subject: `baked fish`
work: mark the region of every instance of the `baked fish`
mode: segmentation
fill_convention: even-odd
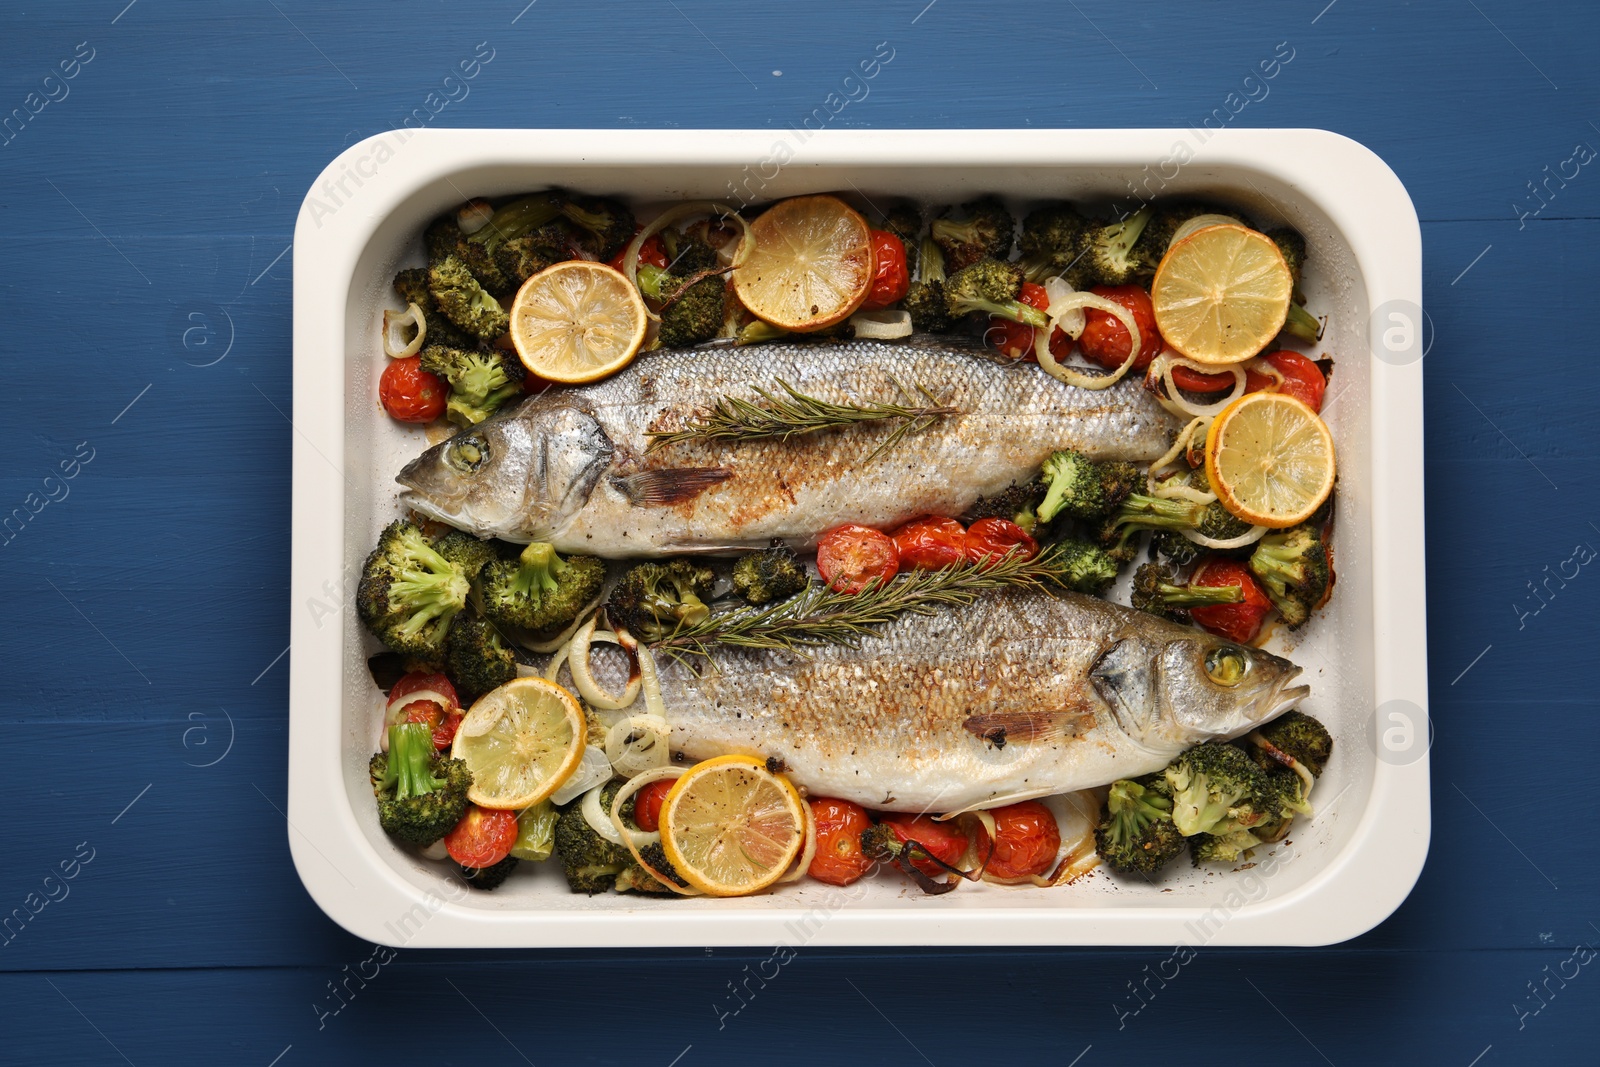
[[[1066,385],[1027,363],[1003,363],[956,339],[916,338],[906,341],[806,342],[666,351],[641,357],[621,373],[594,385],[551,390],[429,449],[399,473],[403,505],[480,536],[554,543],[558,550],[617,558],[697,551],[728,552],[783,541],[800,551],[812,547],[817,534],[848,521],[886,529],[923,514],[961,515],[978,499],[1032,478],[1051,451],[1071,446],[1099,459],[1151,461],[1165,452],[1179,424],[1144,391],[1137,376],[1098,392]],[[766,405],[757,389],[782,398],[784,386],[828,403],[950,409],[912,424],[898,417],[780,439],[677,441],[652,450],[653,433],[670,433],[694,424],[726,396]]]
[[[1289,686],[1301,669],[1279,657],[1092,597],[1020,589],[986,594],[966,606],[898,619],[853,648],[831,644],[801,654],[722,648],[709,659],[655,656],[674,749],[698,760],[736,751],[781,761],[792,779],[814,794],[845,798],[879,810],[951,812],[1083,789],[1158,770],[1184,749],[1208,740],[1237,738],[1308,696],[1309,686]]]

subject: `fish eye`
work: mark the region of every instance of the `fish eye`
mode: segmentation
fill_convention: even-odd
[[[1246,652],[1242,648],[1225,646],[1213,649],[1207,653],[1204,662],[1205,671],[1212,681],[1221,686],[1230,687],[1237,686],[1244,678],[1250,669],[1250,661]]]
[[[469,473],[476,470],[489,456],[489,443],[482,433],[471,433],[452,443],[445,453],[445,459],[448,465],[457,470]]]

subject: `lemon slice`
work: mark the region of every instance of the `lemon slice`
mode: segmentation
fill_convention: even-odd
[[[1172,244],[1158,267],[1150,290],[1154,314],[1162,338],[1183,356],[1205,364],[1233,364],[1255,355],[1277,336],[1286,321],[1294,283],[1290,271],[1278,247],[1265,235],[1237,224],[1207,226]]]
[[[1332,492],[1335,480],[1335,454],[1332,435],[1325,422],[1302,401],[1281,393],[1259,392],[1240,397],[1215,418],[1206,439],[1206,473],[1223,506],[1246,522],[1277,529],[1292,526],[1308,519]]]
[[[590,382],[611,375],[629,364],[644,342],[649,317],[639,290],[620,272],[603,264],[586,261],[569,261],[556,264],[528,278],[515,295],[509,313],[511,342],[528,371],[550,381],[571,384]]]
[[[819,195],[787,199],[770,208],[750,225],[754,246],[745,262],[733,274],[735,293],[756,317],[790,332],[806,332],[825,328],[847,318],[863,303],[871,287],[873,267],[869,227],[860,214],[833,196]]]
[[[663,801],[660,817],[663,849],[668,859],[687,882],[708,895],[733,896],[754,893],[775,883],[793,862],[805,842],[805,819],[798,793],[787,781],[769,772],[760,758],[729,754],[699,763],[679,777]]]
[[[481,697],[464,716],[453,742],[451,756],[464,760],[474,779],[467,797],[480,806],[499,809],[524,809],[552,795],[573,773],[581,762],[586,742],[586,725],[580,704],[567,690],[540,677],[517,678]]]

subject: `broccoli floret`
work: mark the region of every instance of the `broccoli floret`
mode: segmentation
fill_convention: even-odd
[[[499,350],[469,350],[429,344],[420,353],[422,369],[446,379],[452,389],[447,404],[447,413],[451,420],[465,426],[474,425],[490,415],[505,401],[521,395],[525,372],[520,360],[512,354]]]
[[[921,208],[915,203],[908,200],[901,200],[892,206],[885,217],[883,229],[899,238],[905,248],[908,270],[913,272],[917,269],[919,240],[923,226]]]
[[[636,565],[626,572],[611,594],[606,609],[612,623],[627,630],[639,639],[649,642],[661,640],[681,626],[694,625],[705,620],[711,612],[705,601],[710,599],[715,576],[710,569],[685,559],[675,559],[662,562],[647,562]]]
[[[503,205],[495,211],[486,225],[468,239],[492,252],[505,242],[529,234],[554,221],[560,216],[565,202],[562,196],[550,190],[516,199]]]
[[[1176,584],[1174,576],[1168,568],[1156,563],[1146,563],[1136,570],[1130,604],[1136,609],[1177,622],[1189,622],[1188,608],[1243,602],[1244,596],[1240,586],[1208,587]]]
[[[1288,310],[1283,332],[1309,345],[1318,343],[1322,337],[1324,324],[1316,318],[1300,303],[1291,301]]]
[[[573,197],[560,209],[567,218],[591,234],[596,258],[603,261],[611,259],[631,241],[638,227],[637,221],[631,211],[618,200],[598,197]]]
[[[748,602],[755,605],[786,599],[805,589],[810,577],[794,552],[783,545],[743,556],[735,565],[732,574],[732,581],[735,591]]]
[[[1327,547],[1316,528],[1307,523],[1286,530],[1269,533],[1258,542],[1249,560],[1250,570],[1261,580],[1264,590],[1291,629],[1297,629],[1308,621],[1311,612],[1325,602],[1332,586],[1333,578]]]
[[[549,543],[533,542],[524,548],[517,559],[499,559],[486,565],[478,578],[483,610],[487,618],[498,624],[542,631],[569,623],[598,593],[606,577],[604,563],[596,557],[573,556],[563,560]]]
[[[1216,832],[1249,811],[1248,802],[1259,800],[1267,786],[1264,776],[1252,759],[1235,745],[1208,741],[1185,752],[1169,765],[1164,773],[1172,792],[1174,824],[1184,836]]]
[[[425,848],[440,839],[460,821],[468,806],[467,791],[473,779],[463,760],[439,757],[433,746],[431,727],[426,723],[394,723],[389,730],[389,751],[376,753],[369,763],[369,773],[377,800],[380,823],[385,832],[397,840]]]
[[[1054,276],[1063,276],[1075,289],[1083,279],[1082,259],[1087,246],[1089,223],[1075,208],[1065,203],[1057,203],[1036,209],[1024,218],[1019,244],[1023,255],[1020,263],[1028,280],[1040,282]]]
[[[669,226],[659,232],[663,248],[668,258],[668,271],[680,278],[686,278],[698,272],[716,269],[720,264],[717,251],[696,232],[681,232]]]
[[[433,548],[447,560],[461,567],[469,581],[475,580],[484,566],[498,558],[494,544],[459,530],[450,530],[436,541]]]
[[[468,611],[459,617],[452,624],[446,643],[445,666],[447,675],[462,691],[462,696],[470,702],[517,677],[517,659],[494,624]]]
[[[394,651],[428,661],[437,661],[454,617],[466,604],[471,585],[463,568],[439,554],[415,524],[398,520],[385,529],[365,564],[357,589],[358,613],[370,632]]]
[[[943,253],[929,237],[922,242],[920,256],[920,272],[918,280],[910,283],[907,294],[902,303],[911,318],[914,329],[924,332],[947,332],[953,324],[945,296],[945,274]]]
[[[720,276],[708,276],[693,284],[661,311],[661,323],[658,340],[662,347],[683,347],[707,341],[717,336],[723,325],[725,309],[726,284]],[[638,267],[637,278],[641,291],[654,300],[659,301],[674,294],[686,279],[649,265]]]
[[[1179,534],[1183,530],[1193,530],[1208,538],[1223,540],[1239,537],[1251,529],[1250,524],[1232,514],[1218,501],[1203,504],[1193,501],[1149,496],[1134,492],[1128,496],[1099,528],[1099,540],[1115,558],[1130,562],[1137,551],[1131,540],[1140,532],[1164,530]],[[1195,480],[1204,485],[1204,473],[1197,470]]]
[[[1098,596],[1105,591],[1116,578],[1120,565],[1115,558],[1098,546],[1078,539],[1063,539],[1054,545],[1054,559],[1063,584],[1073,591]]]
[[[965,220],[960,221],[944,218],[935,220],[931,227],[932,238],[943,251],[949,271],[958,271],[985,258],[1007,259],[1011,250],[1016,220],[996,197],[982,197],[964,206]]]
[[[1048,318],[1042,310],[1021,303],[1016,299],[1023,283],[1022,272],[1016,265],[993,259],[981,259],[951,274],[944,285],[947,313],[957,318],[974,312],[998,316],[1030,326],[1041,327],[1048,325]]]
[[[1197,866],[1205,862],[1235,863],[1251,849],[1264,842],[1248,829],[1234,828],[1219,834],[1199,834],[1190,839],[1191,857]]]
[[[1062,511],[1074,518],[1087,521],[1103,518],[1126,499],[1143,480],[1142,471],[1134,464],[1126,462],[1095,462],[1077,450],[1056,451],[1043,464],[1041,476],[1049,489],[1036,511],[1039,522],[1050,522]]]
[[[1151,548],[1174,568],[1182,568],[1193,564],[1199,557],[1202,551],[1201,547],[1178,532],[1167,530],[1153,532],[1151,539]]]
[[[557,263],[582,257],[581,232],[564,219],[558,219],[528,233],[504,241],[497,246],[493,254],[498,265],[517,284]]]
[[[1133,249],[1147,270],[1153,271],[1168,249],[1177,230],[1193,218],[1206,214],[1226,214],[1225,210],[1215,205],[1197,201],[1183,200],[1166,200],[1153,205],[1151,216]]]
[[[1273,241],[1283,256],[1289,268],[1295,290],[1299,290],[1307,248],[1304,237],[1295,230],[1285,227],[1266,231],[1265,235]]]
[[[1086,248],[1081,263],[1088,282],[1093,285],[1122,285],[1131,282],[1145,266],[1134,252],[1134,247],[1154,212],[1148,205],[1132,215],[1111,224],[1091,229],[1086,237]]]
[[[471,888],[483,891],[491,891],[499,887],[520,862],[517,858],[509,855],[501,861],[487,868],[472,868],[457,864],[459,872],[464,882]]]
[[[998,517],[1015,522],[1031,535],[1038,525],[1035,509],[1046,493],[1045,486],[1042,480],[1035,480],[1019,484],[1014,484],[1001,492],[979,500],[961,516],[962,524],[968,525],[983,518]]]
[[[471,347],[477,344],[476,340],[458,329],[440,311],[429,289],[429,269],[424,267],[401,270],[393,281],[393,289],[406,304],[416,304],[423,316],[426,326],[425,343],[446,345],[452,347]]]
[[[429,268],[429,289],[441,313],[458,328],[482,341],[491,341],[505,333],[509,327],[509,318],[496,299],[483,287],[461,259],[452,254],[444,257]]]
[[[1184,850],[1186,840],[1173,823],[1170,792],[1163,777],[1158,774],[1135,780],[1120,780],[1112,784],[1107,801],[1106,816],[1095,832],[1096,851],[1107,866],[1117,872],[1152,876]]]
[[[1333,738],[1325,726],[1314,717],[1298,711],[1289,711],[1258,729],[1256,733],[1280,752],[1306,767],[1314,777],[1320,777],[1332,752]],[[1257,763],[1268,770],[1285,766],[1265,750],[1257,748],[1252,752]]]
[[[483,243],[484,231],[480,230],[470,237],[462,232],[457,222],[458,212],[452,212],[432,223],[424,235],[431,267],[450,257],[454,257],[463,263],[483,288],[498,295],[508,293],[513,285],[494,261],[491,250]]]
[[[675,895],[639,863],[633,862],[618,875],[615,882],[615,889],[619,892],[636,892],[670,896]],[[639,848],[640,856],[646,864],[682,888],[688,884],[666,857],[661,843],[652,843]]]
[[[554,831],[554,850],[561,863],[570,888],[574,892],[592,895],[613,890],[617,876],[634,863],[631,854],[623,845],[610,842],[601,836],[588,824],[581,811],[581,801],[574,801],[563,809],[557,819]],[[603,788],[599,798],[602,811],[607,813],[622,783],[614,780]],[[631,800],[624,804],[622,813],[626,819],[631,815]]]

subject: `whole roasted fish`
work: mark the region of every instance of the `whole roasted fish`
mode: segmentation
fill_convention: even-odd
[[[1310,687],[1288,685],[1301,670],[1282,658],[1095,598],[1022,589],[988,594],[965,606],[927,616],[907,615],[852,648],[835,644],[797,653],[719,649],[709,660],[655,657],[674,749],[698,760],[736,751],[782,761],[792,779],[815,795],[839,796],[875,809],[946,813],[1092,787],[1161,769],[1178,753],[1205,740],[1236,738],[1298,703]]]
[[[848,521],[885,529],[922,514],[959,515],[980,498],[1032,478],[1051,451],[1071,446],[1100,459],[1153,460],[1165,451],[1178,424],[1132,379],[1098,392],[1065,385],[1030,364],[1003,364],[956,340],[933,338],[894,343],[875,341],[793,343],[681,350],[643,356],[621,373],[592,386],[551,390],[426,451],[399,474],[404,504],[459,528],[514,541],[550,540],[560,549],[614,558],[688,551],[729,551],[783,541],[800,550],[811,547],[818,533]],[[700,421],[718,401],[730,396],[766,406],[759,390],[784,398],[784,386],[830,404],[945,408],[920,420],[883,419],[781,439],[677,441],[652,450],[653,434],[680,431]]]

